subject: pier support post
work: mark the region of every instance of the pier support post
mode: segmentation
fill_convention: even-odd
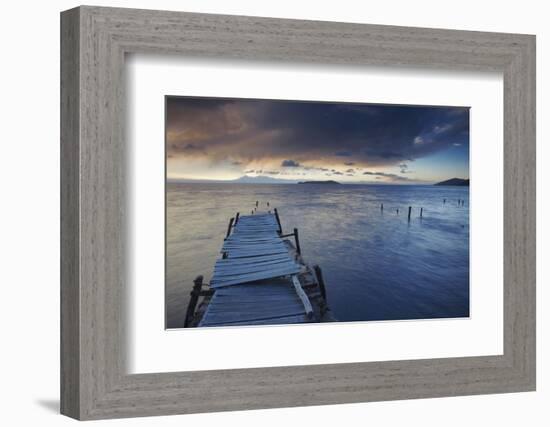
[[[228,238],[230,236],[232,227],[233,226],[234,218],[232,217],[229,222],[228,228],[227,231],[226,238]]]
[[[191,296],[188,306],[184,323],[184,328],[189,327],[190,324],[193,318],[196,307],[202,288],[203,280],[203,276],[199,275],[194,281],[193,289],[190,294]]]
[[[298,229],[296,228],[294,228],[294,234],[296,246],[297,253],[301,255],[301,249],[299,241]]]
[[[408,220],[410,223],[411,212],[412,208],[410,205],[408,208]]]
[[[282,234],[282,228],[279,215],[278,214],[277,208],[274,208],[274,212],[279,229],[279,234]]]
[[[319,265],[314,265],[313,267],[317,280],[320,290],[321,295],[325,302],[327,304],[326,288],[324,280],[321,269]]]
[[[380,209],[382,212],[384,208],[384,206],[382,202]]]
[[[421,206],[420,214],[420,218],[422,218],[423,214],[423,209]]]
[[[239,218],[240,214],[238,211],[235,217],[235,220],[234,225],[237,225]]]

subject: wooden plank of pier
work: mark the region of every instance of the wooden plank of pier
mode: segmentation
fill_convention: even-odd
[[[236,225],[229,226],[233,233],[228,233],[221,250],[225,257],[216,261],[210,286],[215,292],[198,326],[224,326],[239,325],[301,323],[310,321],[313,311],[310,301],[302,288],[297,275],[302,271],[303,266],[296,262],[281,238],[278,222],[274,215],[269,213],[244,216],[240,216]]]
[[[242,285],[216,290],[201,321],[199,326],[229,326],[243,324],[271,324],[302,323],[308,320],[303,304],[289,280],[277,279],[270,281],[258,282],[248,285]]]
[[[212,279],[209,286],[214,289],[221,287],[225,287],[235,285],[252,282],[260,280],[296,274],[300,271],[301,267],[299,265],[287,263],[281,266],[272,266],[268,268],[262,268],[258,270],[249,269],[245,271],[237,272],[233,272],[215,273],[216,280]]]

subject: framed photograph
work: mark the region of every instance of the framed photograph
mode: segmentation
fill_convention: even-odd
[[[167,328],[293,324],[316,322],[401,320],[469,317],[469,107],[392,105],[280,100],[167,96],[166,101],[166,324]],[[306,260],[313,256],[320,265],[309,265]],[[210,286],[203,293],[205,275]],[[291,221],[289,231],[282,226]]]
[[[82,6],[61,13],[61,159],[62,163],[61,412],[78,420],[222,411],[535,390],[535,36],[528,35],[366,25]]]

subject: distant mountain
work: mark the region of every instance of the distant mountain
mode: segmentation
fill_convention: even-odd
[[[441,186],[469,186],[469,179],[451,178],[453,179],[451,179],[434,184],[434,185]]]
[[[239,178],[229,181],[225,181],[233,183],[256,184],[295,184],[297,181],[283,179],[275,178],[268,176],[258,175],[260,176],[250,176],[244,175]]]
[[[338,182],[333,180],[327,180],[325,181],[306,181],[298,182],[298,184],[335,184],[339,185],[342,184]]]

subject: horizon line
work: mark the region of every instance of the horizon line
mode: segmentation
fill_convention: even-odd
[[[249,176],[243,175],[245,176],[233,179],[202,179],[165,177],[165,181],[168,183],[172,182],[187,183],[205,183],[228,184],[261,184],[284,185],[297,184],[301,182],[328,182],[332,181],[341,185],[414,185],[433,185],[438,183],[447,181],[452,179],[469,180],[469,178],[460,178],[456,177],[445,179],[441,181],[424,181],[420,180],[416,181],[401,182],[397,181],[391,182],[361,181],[339,181],[334,179],[320,180],[313,179],[307,180],[297,180],[274,178],[268,176],[248,177],[253,180],[256,178],[267,178],[267,182],[260,180],[253,182],[239,181],[241,178]]]

